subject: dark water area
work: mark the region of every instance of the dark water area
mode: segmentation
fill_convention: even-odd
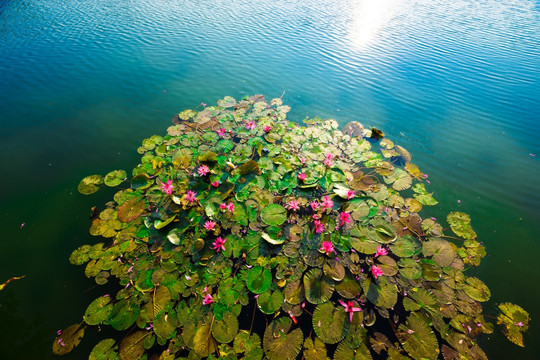
[[[214,103],[225,96],[266,95],[267,99],[281,96],[292,108],[288,119],[300,122],[306,117],[335,118],[342,126],[353,119],[382,129],[390,139],[409,150],[420,169],[428,175],[438,205],[424,210],[422,214],[443,219],[450,210],[470,213],[473,227],[489,252],[479,268],[468,271],[486,282],[493,296],[485,306],[487,314],[495,315],[497,304],[506,301],[518,303],[532,315],[532,325],[522,349],[505,340],[498,330],[480,341],[490,359],[535,359],[540,357],[540,312],[537,305],[540,296],[539,243],[540,162],[540,5],[538,1],[412,1],[398,0],[360,1],[269,1],[265,0],[197,1],[169,0],[92,1],[0,0],[0,223],[2,247],[0,254],[0,283],[13,276],[27,275],[24,279],[12,282],[0,294],[0,359],[59,359],[51,354],[51,346],[57,330],[79,321],[90,301],[107,291],[85,277],[84,268],[70,265],[67,258],[78,245],[99,241],[88,234],[90,207],[110,201],[113,191],[86,197],[77,193],[77,184],[86,174],[104,174],[116,169],[131,170],[140,160],[136,150],[144,138],[165,132],[173,116],[181,110]],[[107,334],[91,332],[79,348],[63,359],[85,359],[97,339]]]

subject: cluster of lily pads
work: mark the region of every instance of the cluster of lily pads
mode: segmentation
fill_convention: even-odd
[[[229,96],[199,111],[187,109],[178,114],[164,136],[155,135],[143,141],[138,150],[143,159],[129,176],[123,169],[84,178],[77,188],[83,194],[91,194],[104,186],[120,189],[102,211],[95,211],[89,233],[109,240],[79,247],[71,254],[70,263],[86,266],[85,273],[101,285],[113,280],[119,286],[117,294],[100,296],[90,303],[80,324],[74,324],[58,334],[53,344],[54,354],[66,354],[79,344],[87,326],[108,325],[121,332],[117,339],[106,338],[94,346],[89,359],[298,359],[438,359],[486,359],[476,339],[494,329],[482,313],[482,303],[490,299],[490,289],[479,279],[465,274],[467,266],[478,266],[485,252],[464,212],[451,212],[446,219],[449,229],[436,219],[419,215],[423,207],[438,203],[426,188],[427,178],[412,161],[407,150],[387,139],[379,129],[368,129],[353,121],[339,131],[336,120],[306,119],[304,127],[285,118],[290,109],[278,98],[268,102],[261,96],[251,96],[238,101]],[[503,303],[497,320],[507,338],[523,347],[522,333],[530,326],[527,312],[515,304]]]

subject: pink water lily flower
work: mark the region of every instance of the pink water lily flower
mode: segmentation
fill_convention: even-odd
[[[294,200],[292,200],[288,202],[284,207],[289,210],[295,211],[300,209],[298,201]]]
[[[352,322],[354,312],[358,312],[363,310],[359,307],[355,307],[353,302],[352,301],[348,301],[346,304],[343,300],[339,300],[339,302],[345,309],[345,310],[349,315],[350,322]]]
[[[355,197],[355,192],[353,190],[349,189],[347,193],[347,199],[349,200]]]
[[[376,251],[376,253],[374,257],[383,256],[388,254],[388,250],[385,247],[381,246],[377,246]]]
[[[323,206],[323,210],[325,210],[329,208],[332,208],[334,204],[332,200],[327,195],[323,197],[322,206]]]
[[[246,125],[245,124],[246,129],[251,130],[256,128],[256,123],[253,121],[248,121]]]
[[[315,231],[315,232],[319,234],[324,232],[325,228],[325,226],[320,220],[316,219],[315,221],[314,219]]]
[[[171,195],[173,192],[174,186],[171,184],[173,183],[172,180],[169,179],[166,183],[162,183],[161,186],[161,191],[169,195]]]
[[[211,295],[210,294],[206,294],[206,295],[203,300],[203,305],[209,305],[213,303],[213,299]]]
[[[219,181],[215,181],[211,183],[211,186],[215,187],[219,187],[220,184]]]
[[[203,165],[198,168],[197,172],[201,177],[207,175],[209,172],[210,171],[208,166],[207,165]]]
[[[345,225],[347,223],[351,223],[351,221],[350,214],[345,212],[341,212],[340,215],[340,222],[341,226]]]
[[[218,136],[223,137],[225,135],[226,131],[224,128],[220,128],[217,130],[216,131],[218,135]]]
[[[317,201],[314,201],[310,202],[310,205],[315,212],[320,206],[320,205]]]
[[[232,212],[230,213],[234,212],[234,205],[231,201],[226,207],[227,211]]]
[[[189,190],[188,190],[185,196],[185,199],[189,202],[195,202],[196,200],[196,195],[197,195],[195,191]]]
[[[300,156],[300,160],[301,164],[305,164],[306,160],[307,160],[306,157],[302,156],[301,158]]]
[[[213,230],[216,225],[216,223],[210,220],[208,222],[207,220],[203,226],[208,230]]]
[[[263,130],[267,133],[271,131],[272,129],[272,127],[268,125],[266,126],[265,126]]]
[[[217,251],[215,252],[225,251],[225,247],[224,244],[226,243],[227,239],[224,239],[220,237],[219,237],[212,243],[213,247],[212,248]]]
[[[335,251],[334,248],[334,247],[331,241],[323,241],[322,244],[321,248],[319,250],[324,252],[327,255]]]
[[[332,160],[334,156],[332,153],[328,153],[326,156],[325,161],[324,159],[323,164],[327,166],[331,166],[333,165],[333,161]]]
[[[227,204],[225,203],[221,203],[220,205],[220,209],[225,210],[227,209]]]
[[[376,279],[380,276],[384,274],[383,270],[377,266],[375,265],[373,265],[371,270],[374,277]]]
[[[308,176],[304,173],[299,173],[298,175],[298,179],[302,181],[304,181],[307,177]]]

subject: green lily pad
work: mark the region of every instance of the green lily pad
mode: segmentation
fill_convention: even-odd
[[[118,214],[118,219],[122,222],[127,223],[132,221],[139,217],[143,213],[145,205],[143,200],[139,198],[131,198],[119,207]]]
[[[303,278],[303,282],[305,290],[305,296],[307,300],[311,303],[316,304],[321,304],[327,301],[332,295],[334,291],[334,281],[331,279],[325,276],[322,270],[317,268],[313,268],[305,274]]]
[[[226,96],[222,99],[217,101],[217,105],[221,107],[228,108],[233,107],[236,105],[236,101],[233,97],[229,96]]]
[[[153,182],[147,174],[142,173],[133,177],[131,181],[131,187],[136,190],[137,189],[145,189],[149,187]]]
[[[118,360],[119,358],[117,351],[118,347],[114,339],[109,338],[102,340],[94,346],[89,356],[89,360]]]
[[[335,288],[338,293],[343,297],[347,299],[353,299],[357,297],[363,291],[360,284],[348,270],[346,274],[342,280],[336,283]]]
[[[334,344],[339,342],[346,336],[349,326],[348,316],[343,307],[335,308],[331,302],[328,301],[317,306],[314,311],[312,320],[313,328],[318,337],[326,344]]]
[[[397,289],[395,285],[388,282],[386,277],[383,276],[374,281],[367,280],[364,286],[368,289],[366,296],[369,301],[379,307],[386,309],[394,307],[397,301]]]
[[[226,313],[221,320],[215,320],[212,329],[212,333],[215,339],[219,342],[225,344],[233,341],[237,333],[238,333],[239,325],[237,317],[230,313]]]
[[[290,318],[286,317],[280,317],[275,320],[266,328],[263,339],[263,348],[265,353],[269,360],[294,360],[301,350],[303,342],[303,335],[301,329],[297,328],[291,331],[292,322]]]
[[[91,175],[82,179],[78,186],[78,190],[81,194],[88,195],[92,194],[98,191],[99,189],[99,185],[103,184],[104,178],[100,175]]]
[[[345,269],[343,265],[338,261],[335,259],[330,259],[324,264],[323,269],[324,273],[326,276],[331,278],[336,281],[341,281],[345,276]]]
[[[261,211],[261,219],[265,224],[270,225],[274,225],[278,226],[284,223],[287,219],[287,210],[282,206],[278,204],[270,204]]]
[[[497,318],[497,324],[502,325],[502,330],[504,334],[510,341],[519,346],[524,347],[523,338],[523,333],[527,331],[529,327],[529,320],[530,322],[529,314],[524,309],[517,305],[510,303],[503,303],[498,306],[501,312]]]
[[[153,325],[154,333],[159,337],[163,339],[168,339],[172,337],[178,325],[177,316],[175,312],[168,313],[164,311],[160,311],[155,317],[153,321]]]
[[[283,293],[285,301],[293,305],[297,305],[304,301],[305,297],[304,296],[305,292],[302,280],[296,280],[296,281],[289,283],[285,288]]]
[[[461,212],[452,212],[448,214],[447,219],[451,229],[456,235],[468,240],[474,240],[477,236],[470,224],[471,219],[468,214]]]
[[[127,177],[127,173],[123,170],[115,170],[110,172],[105,176],[104,181],[105,185],[109,186],[110,187],[114,187],[120,185]]]
[[[388,222],[382,219],[378,218],[371,222],[372,228],[369,227],[368,234],[371,239],[372,240],[382,244],[386,244],[394,242],[397,238],[397,234],[395,228]]]
[[[272,290],[267,290],[259,295],[257,299],[257,303],[259,308],[263,313],[268,314],[272,314],[276,312],[282,305],[284,300],[284,296],[280,290],[270,291]]]
[[[142,358],[146,351],[144,347],[144,340],[150,333],[146,331],[139,330],[132,333],[128,335],[120,342],[119,349],[119,356],[121,360],[137,360]]]
[[[466,279],[466,283],[463,288],[466,294],[474,300],[481,302],[488,301],[491,296],[491,293],[489,289],[482,281],[477,278],[473,277],[469,277]]]
[[[456,253],[453,248],[451,244],[447,241],[442,239],[437,238],[433,238],[428,241],[424,241],[422,244],[422,252],[427,256],[432,256],[432,258],[438,265],[442,267],[449,266],[453,263]]]
[[[88,252],[91,248],[90,245],[83,245],[73,251],[69,258],[69,262],[74,265],[81,265],[89,261],[89,257]]]
[[[304,342],[303,351],[302,356],[303,354],[304,359],[309,360],[328,360],[327,353],[325,344],[317,337],[314,338],[316,339],[306,338]]]
[[[272,282],[272,275],[270,271],[266,268],[259,266],[255,266],[249,270],[247,276],[246,281],[246,285],[249,290],[254,293],[260,294],[268,290]]]
[[[400,257],[405,258],[410,257],[418,253],[419,244],[418,241],[410,236],[403,236],[398,238],[395,242],[389,245],[389,247],[392,253]]]
[[[113,305],[113,307],[109,316],[108,322],[114,329],[119,330],[125,330],[135,323],[139,315],[140,307],[137,303],[132,300],[123,299]]]
[[[64,329],[61,334],[57,336],[53,344],[53,353],[57,355],[62,355],[66,354],[70,352],[79,344],[81,340],[84,335],[85,327],[81,327],[81,324],[74,324]]]
[[[406,324],[399,324],[397,335],[403,347],[412,358],[417,360],[428,359],[437,359],[440,352],[436,336],[427,324],[420,316],[415,313],[411,313],[407,318]]]
[[[216,350],[216,345],[212,336],[211,332],[211,328],[210,324],[204,324],[197,328],[193,340],[193,348],[196,354],[202,357],[205,357],[215,352]]]
[[[85,322],[89,325],[97,325],[103,323],[109,316],[114,305],[110,303],[111,298],[102,296],[95,299],[88,307],[85,312],[84,318]]]

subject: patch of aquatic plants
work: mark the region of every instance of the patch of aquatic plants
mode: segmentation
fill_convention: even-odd
[[[237,100],[227,97],[200,111],[186,110],[178,114],[164,136],[155,135],[144,140],[138,151],[143,158],[129,177],[123,169],[84,178],[77,188],[83,194],[92,194],[102,186],[123,187],[102,211],[95,211],[89,233],[110,240],[77,248],[69,259],[75,265],[86,264],[85,273],[101,285],[116,277],[120,290],[114,295],[102,295],[90,303],[80,324],[69,326],[54,340],[53,351],[57,354],[69,353],[81,340],[87,327],[108,325],[120,332],[118,339],[106,338],[94,346],[89,359],[297,359],[367,359],[378,358],[401,359],[486,359],[476,340],[481,334],[493,332],[493,326],[482,313],[482,303],[490,299],[490,290],[480,279],[465,274],[470,266],[478,266],[486,253],[464,212],[450,212],[444,222],[419,215],[424,206],[438,204],[426,187],[427,178],[413,162],[407,150],[384,137],[380,129],[365,129],[359,122],[351,122],[339,131],[336,120],[305,119],[306,127],[285,120],[289,108],[278,98],[269,103],[260,95]],[[497,319],[506,337],[523,347],[522,333],[529,327],[529,314],[515,304],[503,303]]]

